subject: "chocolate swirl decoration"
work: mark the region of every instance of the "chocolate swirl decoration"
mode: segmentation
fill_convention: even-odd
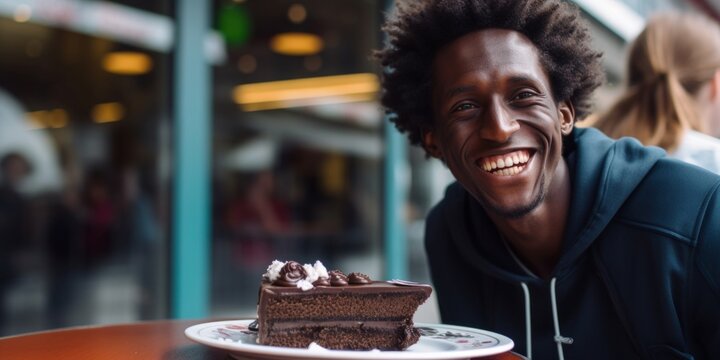
[[[359,285],[368,284],[372,282],[368,275],[356,272],[352,272],[354,273],[350,273],[348,277],[350,286],[351,285]]]
[[[331,283],[329,278],[327,277],[321,277],[316,280],[316,281],[312,283],[313,286],[318,287],[327,287],[331,286]]]
[[[306,278],[307,277],[307,273],[301,264],[294,261],[288,261],[282,268],[279,273],[278,277],[273,283],[273,285],[288,287],[296,286],[297,282]]]
[[[328,273],[328,274],[330,278],[330,284],[335,287],[335,286],[339,287],[340,286],[347,286],[348,284],[348,278],[345,274],[338,270],[333,270],[329,272]]]

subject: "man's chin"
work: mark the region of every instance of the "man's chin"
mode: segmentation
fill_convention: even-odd
[[[500,217],[508,219],[519,219],[529,214],[539,206],[542,201],[543,196],[537,196],[532,202],[522,206],[509,207],[505,207],[494,205],[489,205],[484,206],[487,212],[491,212],[495,214]]]
[[[535,196],[532,200],[521,205],[509,206],[502,206],[496,203],[484,203],[486,211],[491,212],[502,218],[511,219],[519,219],[530,214],[542,203],[545,198],[546,192],[542,191]],[[544,190],[544,187],[540,188]]]
[[[544,176],[539,179],[539,193],[534,194],[534,198],[527,201],[523,204],[510,206],[502,206],[501,204],[495,203],[489,201],[481,202],[486,211],[491,212],[500,217],[508,219],[519,219],[532,213],[545,199],[547,192],[545,180]]]

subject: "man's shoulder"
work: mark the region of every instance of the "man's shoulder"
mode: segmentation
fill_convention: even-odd
[[[717,194],[720,187],[720,176],[704,169],[675,159],[664,158],[657,161],[653,167],[628,198],[618,216],[638,224],[645,224],[670,231],[686,239],[695,239],[698,222],[702,221],[708,208],[719,206],[720,198]]]
[[[699,166],[677,159],[670,157],[665,157],[658,160],[652,170],[648,173],[648,177],[661,181],[669,186],[673,183],[687,184],[692,186],[682,186],[683,189],[689,191],[703,191],[716,185],[720,182],[720,175]]]
[[[635,192],[646,192],[655,194],[655,197],[669,197],[684,201],[680,201],[681,204],[697,198],[706,198],[709,193],[716,192],[720,182],[720,175],[698,166],[677,159],[665,157],[658,160],[639,185]]]

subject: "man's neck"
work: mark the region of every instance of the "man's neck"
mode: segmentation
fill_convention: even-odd
[[[549,278],[561,255],[565,227],[570,204],[570,197],[571,188],[569,170],[564,159],[558,166],[550,187],[542,203],[530,213],[518,219],[503,218],[493,214],[488,214],[497,227],[500,234],[519,258],[533,273],[542,278]]]

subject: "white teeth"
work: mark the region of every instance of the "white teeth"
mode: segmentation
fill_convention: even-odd
[[[514,167],[501,169],[491,173],[494,175],[499,176],[510,176],[518,174],[521,170],[522,170],[523,166],[512,166]]]
[[[520,150],[515,152],[501,156],[488,158],[484,159],[480,167],[487,172],[491,172],[496,175],[500,175],[504,176],[515,175],[522,171],[530,158],[530,154],[525,150]]]

